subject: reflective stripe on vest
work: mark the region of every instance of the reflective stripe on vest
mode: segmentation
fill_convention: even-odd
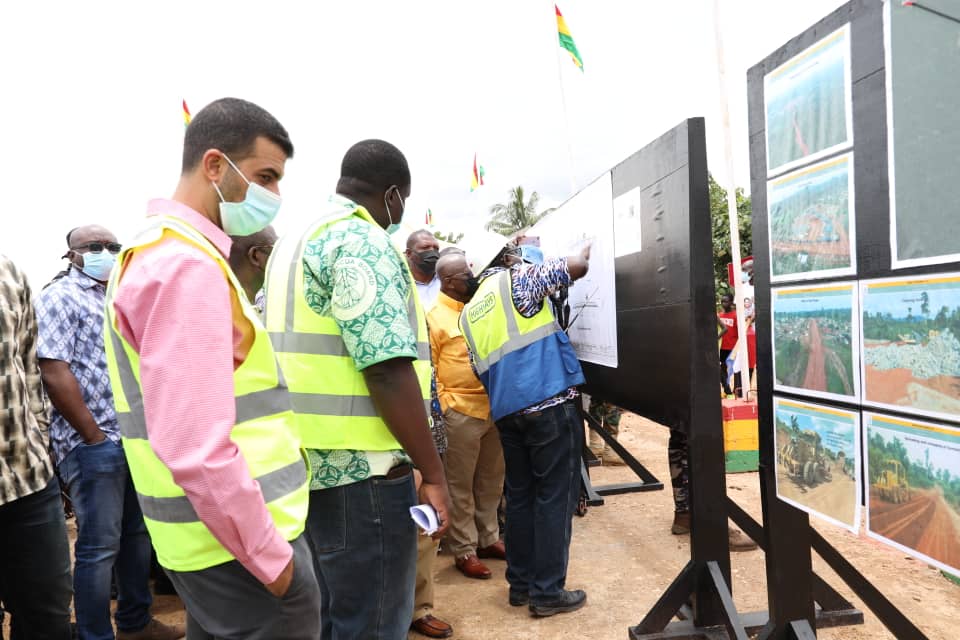
[[[205,526],[169,470],[153,451],[149,439],[139,375],[139,356],[118,331],[113,301],[129,256],[134,252],[159,242],[169,233],[209,255],[223,271],[232,293],[254,330],[254,338],[246,358],[234,372],[236,418],[230,437],[244,457],[253,479],[258,482],[267,508],[278,532],[288,541],[302,534],[309,502],[308,474],[293,424],[289,396],[266,332],[226,262],[213,245],[196,230],[177,219],[157,216],[156,223],[147,228],[121,256],[107,289],[105,330],[107,359],[124,449],[143,515],[161,564],[175,571],[202,570],[234,559]]]
[[[373,224],[366,210],[346,200],[337,198],[332,212],[322,216],[297,234],[288,235],[276,244],[267,268],[265,322],[280,363],[289,383],[291,400],[304,447],[318,449],[336,449],[381,450],[402,448],[380,417],[370,396],[362,373],[357,370],[343,340],[339,327],[331,316],[320,316],[308,305],[304,297],[303,258],[307,243],[321,235],[329,225],[352,216]],[[417,332],[417,358],[414,362],[426,414],[430,417],[430,345],[423,314],[405,261],[400,257],[411,284],[407,304],[407,319]]]
[[[462,314],[461,330],[474,357],[474,363],[478,375],[484,374],[494,365],[510,353],[522,349],[559,331],[560,327],[555,321],[534,328],[526,333],[521,333],[515,309],[512,302],[511,279],[508,271],[506,276],[500,275],[498,279],[500,298],[504,307],[504,314],[506,322],[507,340],[498,348],[485,355],[478,355],[477,344],[473,335],[473,329],[467,317],[466,307]]]

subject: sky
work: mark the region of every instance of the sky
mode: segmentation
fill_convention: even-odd
[[[820,434],[822,443],[833,451],[843,451],[847,458],[855,456],[855,440],[857,433],[853,420],[837,417],[814,417],[801,410],[795,410],[785,407],[778,407],[777,416],[789,426],[791,415],[797,415],[800,430],[813,430]]]
[[[413,180],[407,223],[418,227],[430,207],[436,230],[468,232],[482,228],[492,204],[506,200],[507,191],[518,184],[541,194],[542,207],[558,205],[605,171],[688,117],[706,117],[709,168],[727,185],[713,24],[713,0],[564,0],[559,4],[585,63],[582,74],[558,45],[552,1],[488,0],[482,3],[448,0],[319,2],[179,1],[137,3],[97,0],[85,3],[39,0],[4,4],[0,30],[0,56],[5,59],[2,121],[7,123],[0,172],[6,179],[0,251],[15,260],[38,288],[61,268],[67,230],[97,222],[127,241],[141,225],[147,199],[172,195],[178,178],[183,131],[180,102],[184,98],[194,113],[217,97],[232,96],[252,100],[274,114],[288,130],[297,149],[280,186],[285,202],[275,226],[281,232],[317,211],[335,185],[343,152],[356,141],[377,136],[394,143],[408,156]],[[748,187],[746,70],[842,4],[841,0],[720,0],[731,116],[736,185]],[[474,152],[486,169],[486,185],[470,194],[469,183]]]
[[[885,314],[889,313],[895,318],[906,318],[911,312],[914,318],[921,318],[921,293],[926,291],[928,296],[929,316],[935,317],[944,306],[952,313],[954,309],[960,307],[960,287],[955,283],[949,285],[918,286],[906,288],[898,287],[887,290],[879,287],[870,289],[868,294],[864,298],[864,311],[871,314],[881,313]]]

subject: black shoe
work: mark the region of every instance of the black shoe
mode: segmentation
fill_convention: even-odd
[[[564,590],[559,598],[551,601],[540,603],[530,603],[529,608],[533,616],[540,617],[546,617],[561,613],[571,612],[579,609],[586,604],[586,593],[582,590]]]
[[[516,591],[511,588],[509,592],[509,605],[517,607],[529,604],[529,596],[528,592],[524,592]]]

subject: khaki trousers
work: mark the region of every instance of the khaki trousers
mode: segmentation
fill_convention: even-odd
[[[444,413],[448,435],[448,447],[446,455],[446,473],[452,504],[451,524],[447,534],[447,541],[455,558],[476,553],[477,549],[492,545],[501,538],[497,518],[497,508],[503,491],[504,473],[504,459],[498,432],[492,419],[482,420],[448,409]]]
[[[423,531],[418,528],[417,533],[417,555],[414,606],[411,623],[427,615],[432,615],[433,611],[434,589],[434,572],[440,541],[433,539],[429,536],[423,535]]]

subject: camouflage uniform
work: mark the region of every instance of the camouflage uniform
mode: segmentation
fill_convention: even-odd
[[[688,444],[686,434],[678,430],[671,429],[668,447],[668,455],[675,508],[675,513],[689,513],[688,485],[689,481],[688,450]]]
[[[622,409],[610,403],[599,400],[595,397],[591,396],[588,414],[603,426],[604,430],[615,438],[617,438],[619,433],[619,426],[622,413]],[[593,451],[596,456],[601,457],[606,447],[605,440],[591,428],[589,436],[589,448]]]

